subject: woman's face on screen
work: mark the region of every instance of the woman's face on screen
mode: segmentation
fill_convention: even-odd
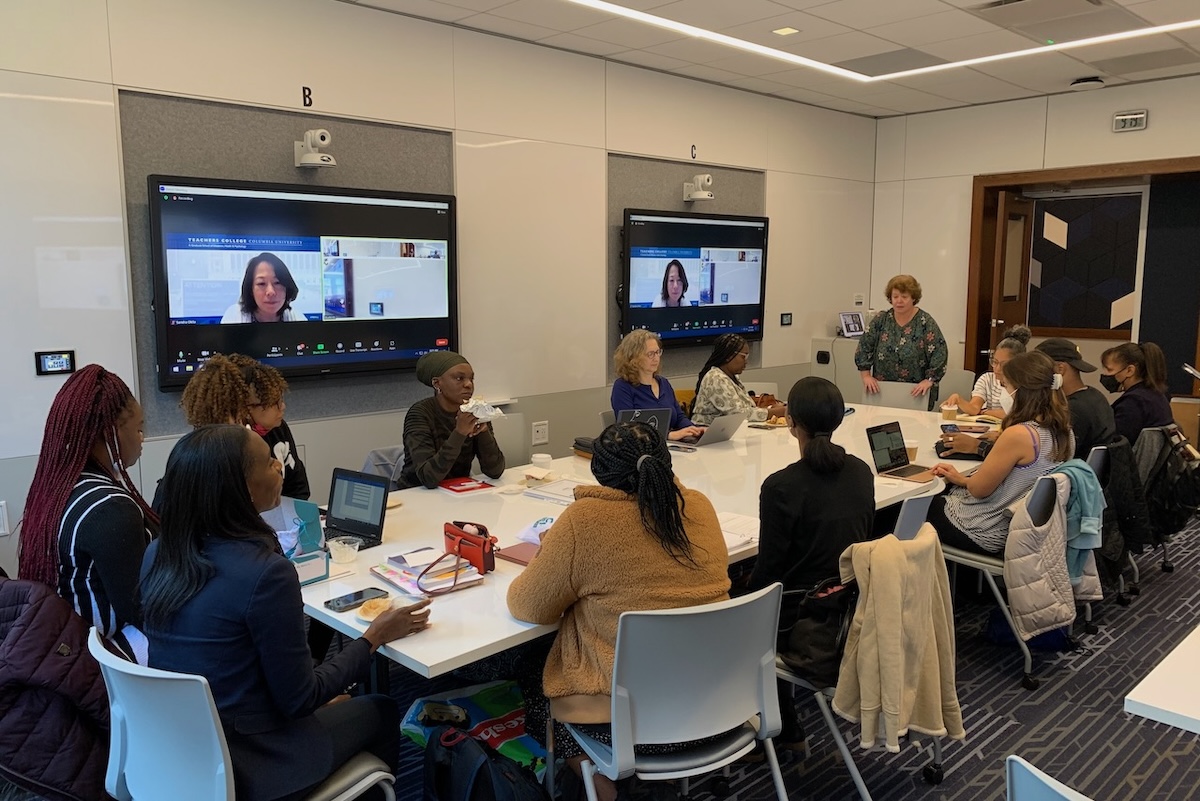
[[[683,292],[683,282],[677,267],[673,265],[668,269],[667,286],[667,304],[674,306],[679,305]]]
[[[253,286],[253,293],[256,309],[256,317],[261,322],[277,320],[280,311],[286,301],[287,291],[283,283],[277,278],[274,268],[268,263],[264,261],[258,263],[255,267]]]

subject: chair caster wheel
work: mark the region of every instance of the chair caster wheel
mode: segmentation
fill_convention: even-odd
[[[1029,674],[1025,674],[1021,680],[1021,684],[1024,689],[1032,691],[1038,688],[1040,683],[1038,679]]]
[[[1132,601],[1130,595],[1122,593],[1117,596],[1116,601],[1119,605],[1123,607],[1127,607],[1131,605]]]
[[[1096,634],[1099,630],[1098,625],[1093,622],[1085,622],[1084,629],[1085,633],[1092,635]]]
[[[1175,568],[1173,563],[1169,562],[1162,562],[1162,571],[1166,573],[1173,573]]]
[[[711,791],[713,795],[722,798],[726,797],[730,794],[731,788],[731,783],[728,777],[722,776],[715,777],[711,784]]]
[[[1131,585],[1128,590],[1128,594],[1131,596],[1140,596],[1140,587],[1137,585]]]
[[[940,785],[944,779],[944,770],[942,765],[938,764],[931,764],[924,767],[922,773],[924,781],[928,784],[933,785]]]

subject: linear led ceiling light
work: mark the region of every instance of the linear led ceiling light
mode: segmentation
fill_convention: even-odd
[[[880,75],[870,76],[762,45],[601,0],[568,0],[573,3],[686,35],[799,66],[806,67],[863,83],[870,83],[920,75],[1021,57],[1149,36],[1196,28],[1200,28],[1200,19],[1197,19],[1035,47]]]

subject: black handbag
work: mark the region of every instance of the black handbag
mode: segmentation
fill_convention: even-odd
[[[794,596],[794,618],[792,624],[781,626],[777,640],[777,649],[780,659],[795,673],[820,689],[836,685],[843,655],[858,596],[857,584],[852,581],[844,583],[836,576],[821,581],[811,589],[785,592],[784,596]]]

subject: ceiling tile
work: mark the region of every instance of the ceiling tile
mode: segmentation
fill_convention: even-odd
[[[589,38],[621,45],[629,49],[637,49],[653,46],[682,38],[679,33],[625,19],[612,19],[607,21],[575,30],[573,33]]]
[[[696,64],[705,64],[714,61],[728,58],[739,51],[727,46],[700,39],[688,37],[671,42],[642,49],[664,56]]]
[[[485,32],[491,32],[529,41],[536,41],[556,35],[559,31],[534,24],[504,18],[489,14],[477,14],[458,21],[458,24]]]
[[[844,102],[837,98],[810,90],[799,88],[789,88],[777,93],[782,97],[792,100],[822,106],[827,103],[834,102]]]
[[[1020,26],[1016,30],[1040,44],[1054,42],[1075,41],[1148,27],[1142,20],[1120,8],[1106,7],[1091,13]]]
[[[882,3],[877,0],[835,0],[835,1],[807,9],[808,13],[860,30],[866,28],[933,14],[945,11],[946,7],[938,0],[886,0]]]
[[[778,94],[783,91],[790,90],[795,88],[779,82],[757,77],[746,77],[732,80],[728,82],[729,86],[750,91],[772,94]]]
[[[641,11],[649,11],[670,4],[674,0],[609,0],[615,4],[631,9]]]
[[[1200,66],[1192,64],[1144,71],[1126,74],[1118,77],[1132,81],[1141,81],[1200,74]],[[1106,76],[1105,81],[1111,84],[1115,82]]]
[[[1156,35],[1086,46],[1072,49],[1068,53],[1075,59],[1091,63],[1104,60],[1151,52],[1176,49],[1180,46],[1178,40],[1168,34]]]
[[[1102,72],[1114,75],[1126,75],[1188,66],[1194,73],[1200,71],[1200,55],[1190,49],[1179,47],[1174,49],[1148,53],[1144,53],[1091,62],[1090,63]]]
[[[930,43],[996,31],[1001,29],[965,11],[951,10],[939,13],[908,20],[867,28],[867,33],[907,47],[917,47]]]
[[[1031,97],[1036,92],[969,69],[963,69],[897,80],[894,82],[915,89],[924,90],[941,97],[973,103],[983,103]]]
[[[486,12],[505,5],[513,0],[454,0],[454,2],[447,2],[446,5],[452,5],[468,9],[478,13]]]
[[[611,19],[610,14],[560,0],[517,0],[490,12],[494,15],[507,19],[533,24],[563,32],[568,32]]]
[[[722,34],[771,47],[784,50],[790,50],[800,43],[844,33],[849,33],[851,29],[826,20],[796,11],[775,17],[771,17],[740,25],[732,26],[718,30]],[[792,27],[798,29],[799,33],[782,36],[771,32],[782,27]]]
[[[1200,5],[1194,0],[1151,0],[1147,2],[1142,2],[1129,8],[1128,11],[1140,17],[1152,25],[1160,25],[1186,21],[1200,18]]]
[[[928,93],[896,86],[884,92],[858,100],[869,105],[907,113],[913,113],[937,110],[967,105],[965,102],[949,99]]]
[[[778,16],[787,12],[789,8],[767,0],[737,0],[733,3],[728,0],[678,0],[669,4],[655,8],[651,13],[680,22],[710,30],[714,30],[765,18]]]
[[[627,49],[623,46],[588,38],[571,33],[564,33],[544,39],[539,40],[539,44],[552,46],[575,52],[600,56],[604,56],[623,51]]]
[[[820,5],[827,4],[831,0],[775,0],[775,2],[796,10],[805,10]]]
[[[1071,81],[1081,77],[1094,75],[1095,69],[1061,53],[1043,53],[1026,57],[1003,61],[975,65],[973,69],[988,74],[1019,86],[1047,93],[1066,91]]]
[[[932,66],[945,63],[945,60],[911,48],[903,48],[898,50],[836,63],[835,65],[864,75],[876,76]]]
[[[365,0],[358,5],[420,17],[429,20],[444,22],[453,22],[476,13],[475,11],[431,0]]]
[[[695,78],[716,83],[724,83],[742,77],[736,73],[697,64],[692,64],[672,70],[674,73],[688,77]]]
[[[848,85],[858,85],[857,81],[821,72],[812,68],[799,67],[762,75],[768,80],[775,81],[792,87],[808,89],[836,95],[836,89]]]
[[[613,60],[644,67],[666,71],[672,70],[681,67],[690,66],[689,62],[641,50],[632,50],[607,57]]]
[[[953,61],[968,59],[1025,49],[1035,46],[1029,39],[1018,34],[1004,30],[999,30],[994,32],[970,36],[924,45],[920,49],[928,53]]]
[[[792,67],[792,64],[768,57],[727,48],[726,52],[730,54],[726,57],[708,62],[708,66],[734,72],[744,76],[758,76],[776,72]]]
[[[793,49],[795,53],[823,63],[828,64],[874,55],[899,49],[895,44],[859,31],[852,32],[804,43]]]

